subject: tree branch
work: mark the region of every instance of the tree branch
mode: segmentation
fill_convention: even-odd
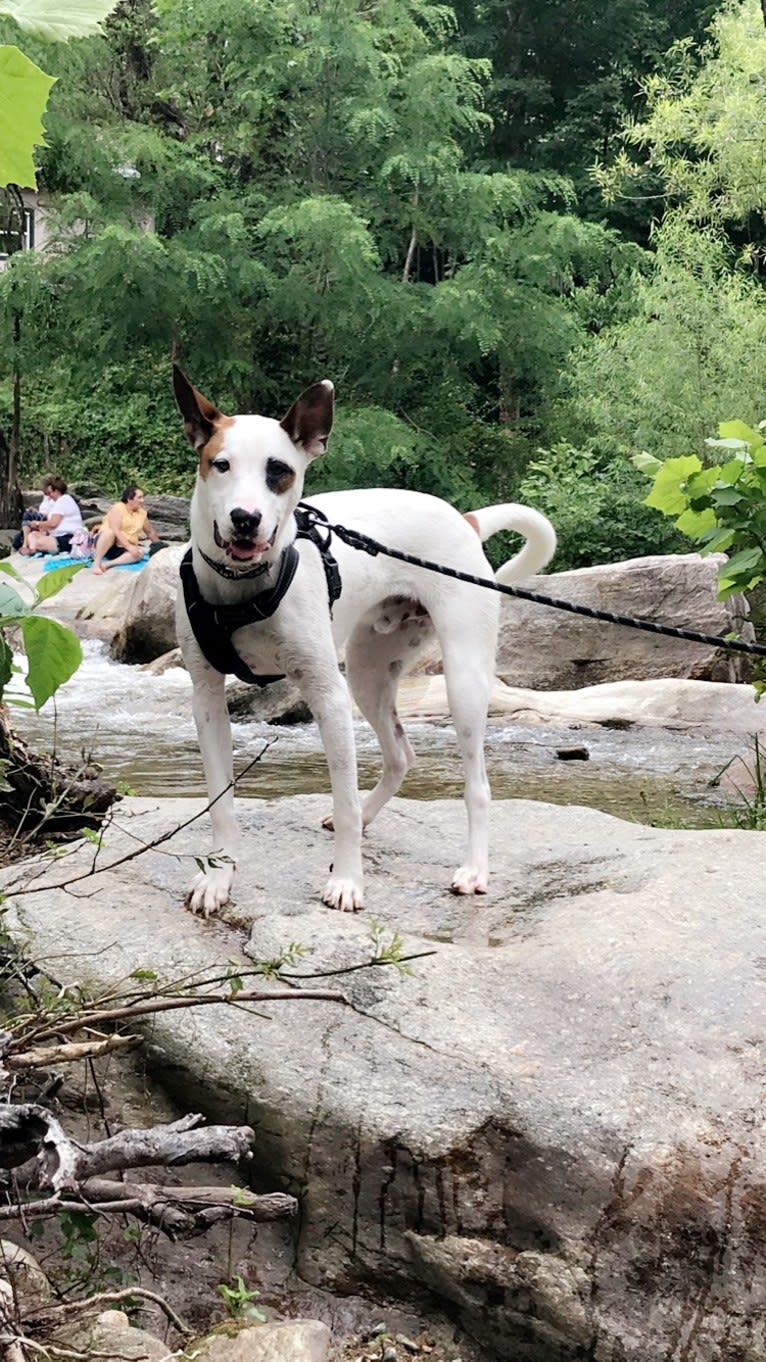
[[[251,1127],[213,1126],[192,1130],[203,1118],[195,1114],[168,1125],[145,1130],[126,1130],[93,1144],[81,1144],[71,1139],[53,1115],[38,1103],[17,1104],[0,1104],[1,1165],[7,1168],[19,1167],[18,1180],[22,1186],[50,1187],[53,1191],[76,1190],[82,1181],[105,1172],[150,1165],[182,1165],[190,1162],[223,1160],[232,1162],[251,1157],[255,1136]]]

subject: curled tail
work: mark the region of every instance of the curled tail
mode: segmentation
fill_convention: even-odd
[[[504,563],[495,573],[496,582],[506,585],[539,572],[550,561],[556,549],[556,535],[552,524],[543,514],[529,507],[515,503],[508,503],[483,508],[466,513],[464,517],[477,533],[483,542],[500,531],[512,531],[523,535],[526,541],[518,553]]]

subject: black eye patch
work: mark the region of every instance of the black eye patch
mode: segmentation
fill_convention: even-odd
[[[279,494],[286,492],[295,480],[295,471],[290,465],[274,459],[269,459],[266,466],[266,483],[269,490]]]

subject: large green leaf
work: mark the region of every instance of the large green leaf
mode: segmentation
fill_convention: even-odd
[[[31,608],[11,585],[5,582],[0,582],[0,620],[6,621],[11,619],[15,620],[20,616],[30,613]]]
[[[87,565],[83,562],[53,569],[43,574],[36,584],[38,600],[42,601],[56,594],[78,573]]]
[[[684,486],[687,479],[702,469],[701,460],[695,455],[672,458],[665,461],[656,476],[652,490],[646,498],[644,504],[661,511],[667,515],[677,515],[686,509],[689,498]]]
[[[53,619],[31,615],[20,621],[28,663],[27,684],[38,709],[74,674],[82,658],[81,646],[77,636]]]
[[[48,76],[13,45],[1,45],[0,50],[0,185],[13,184],[32,188],[36,183],[33,156],[33,148],[44,141],[42,118],[54,78]]]
[[[749,446],[760,446],[764,444],[763,431],[753,429],[742,421],[735,420],[719,424],[720,443],[732,441],[744,442]],[[713,443],[711,440],[705,443]]]
[[[83,36],[96,31],[101,20],[105,18],[115,6],[115,0],[0,0],[0,14],[10,15],[24,29],[53,40],[65,40],[69,38]]]
[[[680,515],[676,521],[677,528],[690,537],[697,538],[707,531],[714,529],[716,525],[716,517],[713,508],[708,508],[698,511],[688,508]]]

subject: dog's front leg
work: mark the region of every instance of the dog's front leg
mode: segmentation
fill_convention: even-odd
[[[206,917],[224,906],[229,899],[237,862],[239,835],[234,813],[233,764],[230,722],[225,697],[225,678],[206,666],[203,678],[193,685],[192,707],[202,758],[210,808],[214,850],[194,880],[187,895],[187,903],[191,910]]]
[[[304,685],[304,694],[318,725],[329,769],[333,801],[333,824],[335,832],[334,857],[330,876],[323,893],[323,902],[329,906],[344,911],[356,911],[363,907],[363,877],[361,853],[362,818],[357,779],[356,754],[349,693],[339,671],[330,683],[326,677],[316,690]]]

